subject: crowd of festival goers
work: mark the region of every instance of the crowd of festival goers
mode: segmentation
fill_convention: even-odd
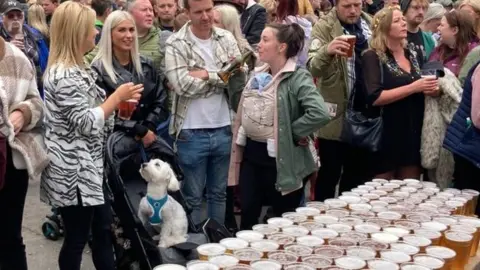
[[[0,217],[0,269],[5,270],[27,270],[27,261],[22,236],[22,218],[29,181],[40,181],[40,199],[58,210],[64,223],[65,237],[58,261],[61,270],[80,270],[82,253],[90,234],[93,238],[92,253],[96,270],[115,270],[110,229],[112,215],[108,198],[105,194],[104,152],[106,137],[116,130],[147,148],[160,137],[173,146],[184,174],[182,190],[195,224],[204,220],[202,206],[206,198],[206,215],[233,230],[248,229],[259,222],[263,206],[270,205],[268,215],[278,216],[299,206],[309,199],[321,201],[375,178],[394,179],[421,179],[435,182],[441,187],[480,189],[480,1],[424,0],[238,0],[88,0],[60,2],[56,0],[4,0],[1,7],[0,37]],[[254,68],[240,64],[225,82],[216,73],[232,61],[252,51],[256,59]],[[138,102],[131,119],[122,119],[115,113],[120,103],[132,99]],[[238,213],[241,220],[237,226],[235,217]],[[355,118],[369,119],[360,123]],[[365,134],[355,132],[359,127]]]

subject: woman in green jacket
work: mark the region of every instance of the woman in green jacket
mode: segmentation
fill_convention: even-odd
[[[258,47],[259,58],[265,65],[257,68],[244,89],[238,107],[233,133],[232,152],[229,176],[229,185],[240,185],[241,217],[241,229],[251,229],[258,221],[265,198],[272,204],[274,215],[279,216],[284,212],[291,211],[298,207],[302,198],[303,186],[308,177],[317,171],[318,167],[310,135],[328,122],[330,119],[322,97],[317,89],[309,72],[296,66],[295,56],[304,47],[304,33],[302,27],[294,23],[289,25],[273,24],[266,27],[263,32]]]

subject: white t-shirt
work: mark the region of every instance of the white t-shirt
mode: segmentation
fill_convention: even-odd
[[[193,99],[188,107],[186,117],[183,125],[183,129],[217,128],[227,126],[231,124],[230,112],[226,96],[223,92],[222,94],[215,94],[205,98]],[[188,29],[190,35],[202,53],[202,56],[205,62],[207,71],[212,72],[216,72],[220,69],[216,65],[213,50],[212,39],[204,40],[198,38]]]

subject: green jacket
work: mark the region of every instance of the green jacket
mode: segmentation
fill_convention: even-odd
[[[276,109],[277,113],[276,123],[277,145],[277,156],[276,160],[277,168],[277,178],[276,189],[281,192],[286,192],[294,190],[301,187],[303,179],[314,172],[318,169],[314,162],[312,154],[308,147],[295,145],[300,139],[311,135],[330,120],[323,98],[317,90],[313,82],[313,79],[307,70],[300,68],[296,68],[296,63],[291,58],[283,70],[284,75],[280,80],[277,90],[277,105]],[[236,138],[240,121],[238,116],[235,121],[233,132],[231,161],[229,171],[229,185],[234,185],[238,184],[238,178],[241,161],[243,157],[243,147],[236,145]],[[241,115],[243,96],[239,103],[237,115]],[[235,95],[230,91],[236,91],[229,87],[229,96]]]
[[[474,65],[480,61],[480,46],[477,46],[477,47],[471,50],[467,55],[462,64],[462,66],[458,77],[462,86],[463,86],[466,78],[470,70]]]
[[[423,42],[425,51],[426,52],[426,56],[425,62],[428,62],[430,55],[436,47],[434,38],[431,32],[428,32],[422,31]]]
[[[342,128],[345,110],[348,102],[347,89],[347,58],[327,55],[327,50],[328,44],[336,37],[343,35],[343,27],[338,19],[335,7],[328,14],[320,18],[313,28],[312,33],[311,44],[309,50],[309,59],[307,65],[313,77],[318,79],[317,84],[321,94],[329,106],[336,106],[336,113],[331,112],[333,116],[332,121],[318,131],[317,136],[324,139],[333,140],[339,140]],[[362,17],[370,26],[371,22],[371,17],[366,13],[362,13]]]
[[[158,28],[152,27],[145,37],[138,38],[139,48],[140,54],[146,57],[151,59],[154,63],[156,69],[160,72],[160,69],[162,58],[159,47],[159,36],[160,32]],[[90,64],[98,52],[98,45],[92,51],[85,56],[86,62]]]

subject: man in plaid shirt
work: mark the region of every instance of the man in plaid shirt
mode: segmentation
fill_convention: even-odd
[[[219,70],[240,54],[236,40],[230,32],[212,26],[213,20],[213,0],[184,0],[184,5],[191,21],[169,38],[166,45],[165,66],[165,73],[175,92],[173,96],[172,117],[169,132],[175,139],[175,147],[185,176],[183,190],[186,201],[192,209],[192,219],[197,225],[203,220],[201,216],[201,206],[204,188],[206,183],[208,210],[208,217],[224,224],[226,191],[231,145],[231,112],[226,94],[226,86],[217,74]]]

